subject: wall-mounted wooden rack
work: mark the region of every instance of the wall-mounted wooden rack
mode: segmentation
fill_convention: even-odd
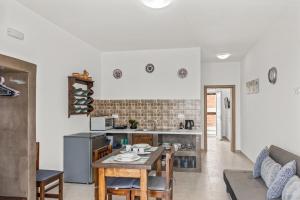
[[[68,118],[72,115],[80,115],[84,114],[89,115],[94,109],[92,105],[93,101],[94,101],[92,97],[93,93],[94,93],[92,89],[93,87],[94,81],[82,79],[77,77],[69,76],[68,79]]]

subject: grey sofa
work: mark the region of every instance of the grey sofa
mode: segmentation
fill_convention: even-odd
[[[264,182],[261,178],[255,179],[253,178],[252,171],[238,170],[224,170],[223,173],[227,191],[230,195],[233,200],[266,200],[267,188]],[[289,161],[296,160],[297,164],[297,175],[300,176],[300,157],[287,151],[280,148],[272,145],[269,149],[270,157],[282,165],[288,163]],[[280,198],[276,200],[280,200]]]

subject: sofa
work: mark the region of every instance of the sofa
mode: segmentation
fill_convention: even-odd
[[[223,174],[226,187],[227,191],[230,195],[232,200],[266,200],[266,195],[268,189],[261,177],[257,179],[253,178],[253,172],[244,170],[224,170]],[[297,163],[297,175],[300,176],[300,157],[276,146],[272,145],[269,149],[269,156],[274,160],[283,166],[287,163],[295,159]],[[280,198],[275,200],[282,200]]]

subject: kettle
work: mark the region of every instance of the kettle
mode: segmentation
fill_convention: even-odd
[[[194,126],[194,121],[192,120],[185,120],[185,129],[187,129],[192,130],[192,129]]]

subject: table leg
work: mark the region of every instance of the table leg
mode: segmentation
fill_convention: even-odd
[[[157,176],[161,176],[161,158],[159,158],[156,163],[156,174]]]
[[[106,200],[106,185],[105,176],[105,172],[104,168],[99,168],[98,171],[98,189],[99,187],[98,192],[98,200]]]
[[[146,169],[142,169],[141,171],[140,184],[141,189],[140,192],[141,192],[140,196],[140,200],[148,200],[148,174]]]

